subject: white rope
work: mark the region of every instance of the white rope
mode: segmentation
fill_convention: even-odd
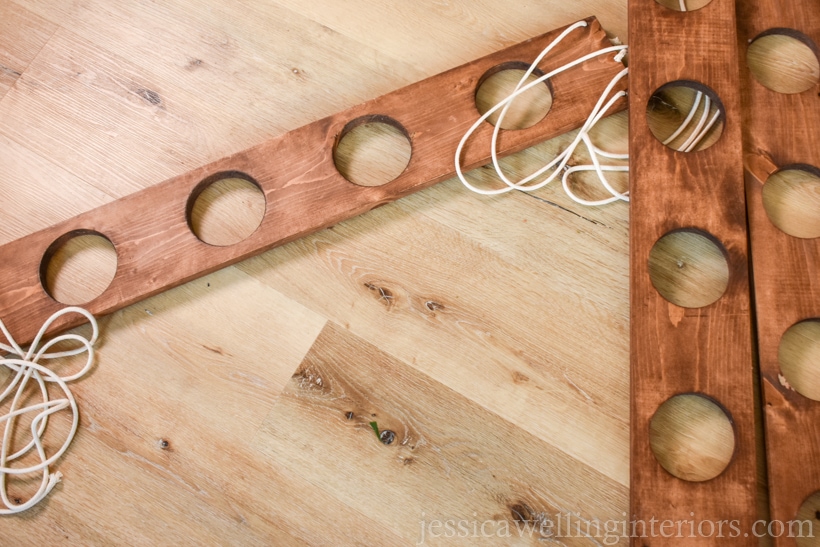
[[[626,91],[619,91],[609,97],[617,83],[628,74],[628,69],[624,67],[609,83],[584,124],[570,145],[547,164],[517,182],[509,180],[500,166],[497,151],[497,140],[504,117],[515,98],[554,76],[599,56],[614,53],[615,61],[621,61],[626,54],[627,46],[623,45],[607,47],[591,53],[557,68],[525,85],[527,80],[547,54],[567,36],[573,31],[587,26],[586,21],[580,21],[568,27],[541,52],[525,73],[511,94],[486,112],[474,123],[461,140],[456,150],[455,161],[456,174],[467,188],[477,193],[485,195],[496,195],[514,190],[535,191],[547,185],[565,169],[563,180],[565,190],[570,198],[579,203],[599,205],[619,200],[628,201],[628,192],[622,193],[616,191],[606,179],[603,172],[628,171],[628,166],[616,166],[600,165],[597,155],[612,159],[628,159],[628,154],[616,154],[604,151],[593,145],[587,133],[600,121],[617,101],[626,95]],[[461,168],[461,155],[467,141],[483,122],[501,109],[495,124],[491,142],[491,152],[492,162],[497,174],[505,186],[492,189],[482,189],[471,184],[465,177]],[[577,197],[568,188],[567,175],[581,170],[595,170],[605,189],[613,196],[593,203]],[[565,168],[577,146],[582,142],[588,147],[593,163],[589,165]],[[542,181],[536,183],[532,182],[552,169],[551,173]]]
[[[622,45],[603,48],[559,67],[525,85],[527,80],[550,51],[574,30],[588,26],[585,21],[580,21],[567,28],[541,52],[525,72],[511,94],[482,115],[465,134],[458,145],[455,156],[455,167],[457,176],[468,189],[481,195],[495,195],[517,190],[530,192],[542,188],[551,182],[562,172],[562,186],[569,199],[586,206],[599,206],[618,201],[629,201],[629,192],[617,192],[605,176],[605,172],[629,172],[628,165],[601,165],[599,157],[621,160],[629,160],[629,154],[610,153],[599,148],[592,143],[589,133],[619,99],[627,95],[626,91],[619,91],[610,97],[613,89],[619,81],[628,75],[628,68],[624,68],[609,82],[586,121],[570,144],[547,164],[516,182],[510,180],[504,173],[499,161],[497,150],[498,137],[504,117],[515,99],[532,88],[561,73],[598,56],[617,52],[613,59],[619,63],[626,54],[628,46]],[[467,180],[461,168],[461,157],[465,144],[477,129],[491,116],[500,109],[499,115],[494,125],[490,148],[493,167],[504,186],[490,189],[478,188]],[[686,118],[680,125],[662,144],[668,145],[688,128],[702,102],[704,109],[699,122],[678,151],[691,152],[703,140],[720,117],[720,110],[706,123],[711,104],[710,98],[698,90],[695,100]],[[610,197],[598,200],[585,200],[574,194],[569,186],[569,175],[584,171],[595,172],[599,181]],[[587,147],[592,163],[567,167],[568,162],[581,142]],[[552,170],[540,183],[532,181]],[[681,10],[686,11],[685,1],[680,0]]]
[[[0,366],[11,370],[11,380],[0,395],[0,409],[9,404],[8,412],[0,417],[0,423],[4,428],[0,453],[0,515],[7,515],[26,511],[44,499],[61,479],[61,472],[49,473],[49,467],[66,452],[76,433],[79,422],[78,407],[67,383],[81,378],[91,368],[94,358],[94,345],[98,337],[99,332],[96,320],[88,311],[77,307],[67,307],[53,314],[43,325],[28,350],[23,350],[14,340],[4,323],[0,319],[0,330],[10,345],[0,343],[0,350],[20,358],[0,358]],[[61,448],[49,457],[46,453],[42,441],[50,415],[69,408],[72,415],[71,428]],[[90,340],[75,334],[65,334],[51,339],[39,346],[47,330],[56,319],[68,313],[80,313],[91,323],[93,332]],[[7,476],[42,473],[42,480],[36,493],[27,502],[15,503],[8,496]],[[42,364],[40,360],[50,360],[87,353],[86,364],[76,373],[61,377]],[[21,448],[12,454],[12,435],[16,421],[23,416],[33,414],[30,425],[31,439]],[[26,467],[10,467],[11,463],[31,453],[35,450],[40,463]],[[25,393],[39,389],[41,402],[24,407],[18,407]],[[71,350],[49,353],[48,350],[57,344],[66,341],[80,342],[80,347]],[[56,384],[63,392],[65,398],[51,399],[48,392],[48,383]],[[31,389],[29,385],[32,381],[36,383]]]
[[[698,91],[694,102],[687,116],[684,120],[674,132],[662,142],[664,145],[668,145],[676,139],[686,128],[694,117],[697,109],[703,96],[702,92]]]
[[[720,117],[720,111],[718,108],[708,123],[704,124],[711,108],[711,101],[709,96],[698,90],[692,106],[687,116],[678,128],[668,137],[663,142],[664,145],[670,145],[689,125],[696,113],[701,100],[703,99],[703,112],[700,120],[696,127],[683,144],[676,148],[676,150],[686,152],[691,152],[705,137]],[[680,11],[684,12],[688,11],[685,0],[679,0]]]

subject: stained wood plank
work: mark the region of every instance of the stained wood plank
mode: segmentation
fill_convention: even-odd
[[[793,388],[783,374],[778,356],[781,339],[788,328],[801,321],[820,317],[820,287],[816,275],[820,269],[820,244],[817,239],[802,239],[788,235],[773,224],[764,207],[763,189],[770,175],[793,164],[820,166],[820,133],[816,121],[820,116],[819,86],[815,84],[802,93],[784,94],[767,89],[754,78],[746,62],[742,62],[746,188],[753,263],[756,315],[765,427],[771,518],[788,522],[796,518],[801,504],[820,487],[820,403],[804,397]],[[801,32],[816,44],[820,42],[820,14],[812,2],[791,2],[786,4],[756,0],[738,4],[739,43],[746,45],[763,32],[779,28]],[[796,546],[795,539],[786,536],[774,539],[775,545]],[[816,535],[820,520],[811,520]],[[746,49],[742,48],[741,59],[745,61]],[[776,119],[772,119],[768,112],[776,112]]]
[[[688,12],[674,11],[653,0],[631,0],[629,4],[630,82],[630,140],[631,212],[630,217],[631,381],[631,513],[640,519],[683,520],[694,514],[701,519],[738,521],[742,530],[749,530],[756,517],[755,401],[752,370],[751,335],[746,225],[742,179],[741,122],[734,1],[714,1],[702,9]],[[697,393],[711,398],[728,411],[735,436],[735,450],[729,466],[713,480],[692,483],[675,477],[660,466],[650,447],[650,420],[663,402],[680,393]],[[708,233],[723,244],[729,269],[729,284],[723,296],[711,305],[696,309],[682,308],[665,300],[652,284],[647,267],[651,248],[664,235],[677,229],[697,229]],[[646,119],[651,95],[664,84],[680,80],[694,81],[712,88],[722,102],[726,123],[721,137],[712,147],[689,154],[670,150],[652,135]],[[632,539],[634,545],[680,544],[678,539],[657,537]],[[720,541],[736,545],[756,545],[756,538],[739,534]],[[713,544],[714,538],[686,538],[686,544]]]
[[[583,469],[561,452],[530,435],[330,322],[300,365],[253,444],[279,466],[317,486],[335,498],[371,516],[402,539],[394,545],[429,544],[490,545],[499,544],[542,545],[544,541],[559,541],[567,545],[588,544],[604,539],[603,523],[597,537],[594,526],[589,537],[583,537],[588,523],[622,520],[625,506],[590,495],[592,491],[620,494],[624,487],[589,469]],[[581,525],[581,531],[558,529],[558,518],[571,513]],[[453,532],[445,538],[445,529],[428,528],[433,520],[452,521]],[[375,435],[370,422],[395,436],[387,445]],[[323,457],[328,439],[334,439],[335,458]],[[458,538],[457,521],[465,521],[469,534]],[[472,522],[485,523],[486,536],[473,531]],[[299,423],[299,428],[282,428],[281,423]],[[295,444],[304,447],[299,453],[288,449]],[[558,492],[573,492],[571,498]]]
[[[511,59],[535,56],[562,31],[557,30],[313,123],[292,132],[111,203],[0,248],[0,256],[15,256],[14,264],[0,263],[0,278],[5,284],[0,294],[0,311],[13,335],[20,341],[31,339],[45,319],[62,306],[43,290],[39,272],[48,247],[60,237],[82,230],[91,230],[107,237],[118,251],[118,269],[107,291],[86,305],[93,314],[106,314],[174,286],[345,219],[453,176],[453,156],[458,140],[475,119],[474,93],[477,82],[486,71]],[[255,182],[266,195],[268,206],[259,228],[245,240],[233,246],[215,247],[201,242],[189,228],[185,207],[193,192],[210,177],[237,172]],[[414,149],[408,168],[394,181],[381,187],[358,187],[346,181],[335,168],[331,156],[333,145],[349,121],[385,115],[401,123]],[[556,97],[549,116],[529,129],[504,133],[498,143],[501,153],[513,153],[543,139],[557,136],[581,124],[597,99],[593,94],[574,93],[582,89],[602,89],[622,64],[601,56],[580,67],[558,74],[552,82]],[[558,48],[541,69],[559,66],[606,45],[606,35],[594,18]],[[467,170],[488,161],[489,124],[477,131],[474,140],[464,149],[463,162]],[[54,330],[71,326],[67,315],[64,321],[54,321]],[[413,105],[423,105],[417,113]]]

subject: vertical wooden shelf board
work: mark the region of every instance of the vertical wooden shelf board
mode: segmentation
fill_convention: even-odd
[[[747,234],[743,182],[741,119],[735,10],[734,0],[715,0],[697,11],[681,12],[667,8],[652,0],[629,0],[631,205],[630,236],[631,364],[631,519],[642,520],[703,520],[736,522],[741,530],[749,530],[756,519],[756,457]],[[719,476],[702,482],[683,481],[664,470],[650,448],[650,421],[661,404],[677,394],[703,395],[725,409],[735,433],[735,448],[731,461]],[[666,234],[683,228],[708,233],[723,246],[728,265],[729,281],[725,294],[712,304],[699,308],[681,308],[667,301],[653,288],[647,264],[652,246]],[[647,123],[647,103],[658,88],[674,81],[690,81],[710,87],[721,100],[724,113],[724,130],[718,141],[710,147],[690,154],[671,150],[654,137]],[[632,543],[639,546],[712,544],[730,545],[756,545],[757,539],[739,533],[734,538],[727,533],[725,538],[705,537],[633,537]]]
[[[778,353],[782,336],[791,327],[801,321],[820,318],[820,240],[794,237],[783,232],[772,223],[764,207],[763,187],[769,176],[779,170],[798,164],[820,168],[820,85],[815,85],[800,93],[786,94],[769,90],[756,80],[747,64],[747,46],[762,33],[774,31],[787,34],[796,31],[808,40],[816,55],[820,37],[820,4],[815,0],[747,0],[738,4],[738,37],[744,107],[744,160],[755,295],[768,473],[771,519],[786,522],[796,519],[801,503],[820,489],[820,402],[805,397],[793,389],[782,374]],[[777,546],[797,545],[796,539],[786,536],[774,539]],[[820,520],[812,518],[815,534],[820,534]]]
[[[84,306],[95,315],[104,315],[168,289],[339,222],[454,176],[454,154],[460,139],[480,115],[475,104],[476,89],[483,76],[511,62],[528,64],[561,33],[562,27],[281,135],[250,149],[199,168],[0,247],[0,316],[20,345],[30,342],[49,315],[64,307],[44,291],[41,268],[53,245],[75,234],[95,232],[107,238],[117,250],[117,271],[107,290]],[[498,142],[499,156],[507,155],[582,126],[604,88],[624,66],[611,55],[602,55],[549,79],[554,99],[549,113],[539,122],[526,129],[502,132]],[[189,227],[187,211],[192,197],[210,182],[225,177],[241,177],[257,185],[266,197],[265,215],[255,232],[235,245],[215,246],[200,241]],[[395,180],[381,186],[358,186],[345,179],[335,166],[332,152],[345,131],[369,121],[383,121],[400,128],[412,146],[412,155],[406,168]],[[598,21],[590,16],[587,27],[576,29],[554,48],[538,68],[545,73],[611,44]],[[486,122],[463,149],[462,164],[465,171],[489,162],[492,126]],[[75,326],[69,314],[52,323],[51,332]],[[612,112],[626,108],[626,101],[618,101]],[[626,88],[623,79],[616,88]]]

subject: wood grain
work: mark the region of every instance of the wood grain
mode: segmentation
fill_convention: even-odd
[[[0,7],[0,100],[6,94],[28,67],[57,29],[56,25],[41,18],[27,9],[13,2],[4,2]]]
[[[84,304],[94,315],[103,315],[190,280],[292,240],[453,176],[453,156],[459,138],[475,120],[474,94],[477,82],[486,71],[510,60],[535,56],[563,30],[559,29],[290,132],[244,152],[238,153],[1,247],[0,257],[15,257],[0,262],[0,314],[19,343],[29,342],[48,316],[63,307],[43,290],[41,277],[56,244],[75,234],[90,231],[108,238],[119,254],[117,272],[105,293]],[[218,247],[205,244],[192,233],[186,213],[196,196],[213,181],[240,176],[258,185],[267,197],[266,213],[259,227],[250,237],[234,245]],[[360,187],[345,180],[332,163],[332,150],[345,131],[363,122],[389,120],[401,128],[411,142],[414,153],[405,171],[391,183],[377,187]],[[547,118],[529,129],[504,133],[499,140],[499,152],[507,154],[580,126],[596,100],[595,94],[615,75],[621,63],[602,57],[552,78],[556,99]],[[547,71],[607,45],[606,35],[593,17],[588,26],[573,33],[540,68]],[[464,149],[463,164],[468,170],[488,161],[490,125],[482,127]],[[74,325],[67,322],[55,321],[54,331]]]
[[[367,40],[380,45],[379,52],[393,59],[401,59],[419,70],[438,72],[452,66],[444,61],[452,56],[466,62],[472,58],[471,51],[482,50],[486,53],[491,53],[490,43],[514,44],[513,36],[528,36],[538,34],[545,18],[570,22],[577,17],[577,13],[587,10],[605,22],[609,34],[624,40],[627,33],[626,16],[626,4],[622,2],[592,3],[586,0],[571,4],[551,2],[547,4],[517,4],[513,13],[502,16],[497,5],[493,1],[479,0],[467,3],[432,3],[427,6],[427,12],[434,15],[422,26],[413,21],[414,11],[405,6],[395,8],[404,16],[398,16],[395,24],[388,27],[380,24],[378,12],[368,0],[353,0],[344,4],[317,5],[304,3],[297,0],[281,0],[279,4],[356,41]],[[448,47],[443,49],[438,41],[442,37],[447,37]],[[345,16],[353,9],[359,14],[356,18]],[[383,1],[378,7],[384,8],[391,5]]]
[[[744,138],[747,201],[753,263],[756,315],[765,427],[771,518],[787,522],[796,519],[802,503],[820,488],[820,403],[803,396],[790,386],[783,373],[777,356],[781,339],[788,328],[801,321],[820,317],[820,285],[816,276],[820,269],[820,243],[816,238],[806,239],[790,236],[776,227],[768,216],[764,204],[764,186],[771,175],[796,163],[820,167],[820,131],[816,122],[820,117],[819,85],[815,76],[813,86],[801,93],[785,94],[767,89],[756,80],[747,63],[742,62],[742,71],[745,131]],[[775,29],[785,29],[782,34],[796,31],[808,37],[815,45],[820,43],[820,16],[813,2],[793,2],[786,4],[755,0],[738,4],[738,22],[741,59],[746,60],[746,45],[762,33]],[[781,537],[774,540],[777,546],[797,545],[795,538]],[[789,66],[774,69],[784,80],[791,75]],[[810,519],[817,534],[820,520]],[[776,113],[776,120],[772,119],[768,112]]]
[[[630,253],[632,402],[631,411],[631,511],[638,519],[681,520],[690,518],[735,521],[746,531],[757,517],[756,500],[755,405],[751,349],[751,332],[746,227],[742,179],[741,122],[734,2],[718,0],[697,11],[682,12],[669,9],[652,0],[631,0],[629,6],[630,34],[630,169],[631,182]],[[650,422],[660,405],[677,394],[698,393],[717,402],[729,414],[736,438],[733,459],[720,475],[703,483],[678,479],[661,466],[649,446]],[[652,285],[647,265],[651,249],[663,235],[684,228],[708,233],[723,245],[729,269],[729,284],[722,298],[702,308],[681,308],[665,300]],[[688,154],[670,150],[651,134],[647,121],[647,106],[653,93],[664,84],[681,80],[693,81],[711,88],[721,100],[726,122],[721,137],[712,147]],[[633,545],[673,545],[714,544],[715,538],[697,536],[693,538],[633,538]],[[756,545],[758,539],[740,534],[720,540],[721,544]]]
[[[523,194],[502,202],[476,200],[457,184],[435,187],[433,194],[408,196],[398,213],[378,209],[353,221],[296,241],[278,253],[269,253],[236,266],[277,291],[287,294],[367,341],[556,447],[622,485],[628,485],[627,426],[624,413],[629,385],[616,364],[627,360],[625,221],[606,224],[614,210],[586,219]],[[535,236],[523,238],[529,227],[557,210],[563,221],[560,226],[534,226]],[[585,245],[580,250],[571,243],[578,234],[584,234]],[[468,215],[480,220],[481,228],[469,228]],[[559,262],[560,266],[545,272],[541,263]],[[610,234],[621,239],[621,248],[612,248]],[[620,287],[619,299],[610,298],[611,287]],[[605,459],[599,456],[608,446],[615,452]],[[598,339],[590,345],[590,332]],[[572,420],[564,417],[573,408]]]
[[[623,488],[591,468],[580,474],[574,462],[564,453],[520,431],[481,407],[332,323],[327,325],[293,376],[255,440],[255,445],[281,468],[327,490],[332,496],[361,510],[394,532],[404,544],[463,545],[542,545],[546,540],[574,546],[603,540],[606,533],[602,522],[623,520],[618,504],[585,502],[587,490],[599,489],[616,491]],[[335,439],[335,458],[320,457],[329,438]],[[549,494],[556,491],[574,492],[572,499]],[[282,421],[301,424],[300,428],[280,428]],[[305,448],[297,454],[287,448],[295,443]],[[377,438],[370,423],[375,423],[382,436]],[[383,493],[383,497],[368,495],[374,491]],[[429,528],[436,519],[443,524]],[[572,519],[568,531],[566,515]],[[617,533],[609,532],[617,541]]]
[[[442,492],[440,473],[418,474],[416,480],[370,489],[369,475],[385,476],[383,459],[346,460],[359,437],[347,438],[348,429],[322,429],[340,435],[298,444],[308,421],[275,401],[328,318],[387,355],[401,374],[390,393],[406,382],[436,389],[435,413],[471,428],[471,449],[538,482],[540,489],[530,500],[562,500],[566,508],[619,516],[628,511],[629,432],[627,203],[592,209],[578,206],[552,185],[532,195],[514,193],[498,198],[478,198],[452,179],[109,315],[104,321],[97,366],[86,380],[75,385],[82,421],[79,437],[54,469],[63,472],[63,482],[38,510],[0,522],[0,543],[19,545],[414,545],[419,504],[392,504]],[[335,2],[293,2],[92,0],[6,0],[37,15],[30,20],[58,30],[0,102],[0,197],[4,213],[0,241],[8,242],[392,90],[595,13],[609,33],[625,36],[627,3],[610,0],[532,3],[515,9],[498,0]],[[501,160],[514,178],[539,167],[568,141],[562,136]],[[596,144],[614,152],[627,150],[626,117],[622,112],[593,135]],[[464,476],[479,466],[468,460],[450,461],[454,480],[447,495],[468,505],[475,482]],[[485,492],[511,492],[508,473],[486,476]],[[572,185],[583,196],[601,195],[591,179],[581,176]],[[389,504],[396,532],[370,507]],[[475,169],[468,177],[491,185],[492,170]],[[153,90],[162,98],[162,109],[134,91]],[[544,462],[562,462],[560,478]],[[82,277],[96,275],[94,262],[83,268]],[[268,449],[274,430],[277,460]],[[584,537],[565,544],[596,545]],[[29,22],[21,34],[41,32]],[[492,427],[514,442],[506,446]],[[483,497],[481,506],[503,507]],[[312,462],[296,471],[290,462]],[[378,287],[394,292],[387,300]],[[626,176],[614,180],[626,189]]]

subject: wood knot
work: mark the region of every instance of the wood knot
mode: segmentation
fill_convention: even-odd
[[[429,300],[425,302],[425,306],[429,311],[434,312],[445,309],[445,306],[433,300]]]
[[[379,302],[383,303],[388,308],[393,304],[394,296],[393,292],[387,288],[369,282],[364,284],[367,289],[375,293],[376,293]]]
[[[135,93],[147,102],[155,106],[161,105],[162,101],[161,96],[156,92],[150,89],[140,88],[135,91]]]
[[[299,389],[307,391],[319,391],[323,393],[330,391],[330,382],[324,376],[321,371],[312,367],[305,367],[296,371],[291,378],[297,382]]]
[[[518,503],[509,507],[511,516],[515,521],[524,523],[528,523],[534,521],[535,517],[535,512],[525,503]]]
[[[528,376],[516,370],[512,372],[512,377],[514,384],[519,385],[526,383],[531,379]]]
[[[547,512],[543,512],[535,511],[531,506],[524,502],[519,502],[509,506],[510,514],[514,521],[521,523],[537,531],[538,536],[543,539],[553,537],[554,522]]]

